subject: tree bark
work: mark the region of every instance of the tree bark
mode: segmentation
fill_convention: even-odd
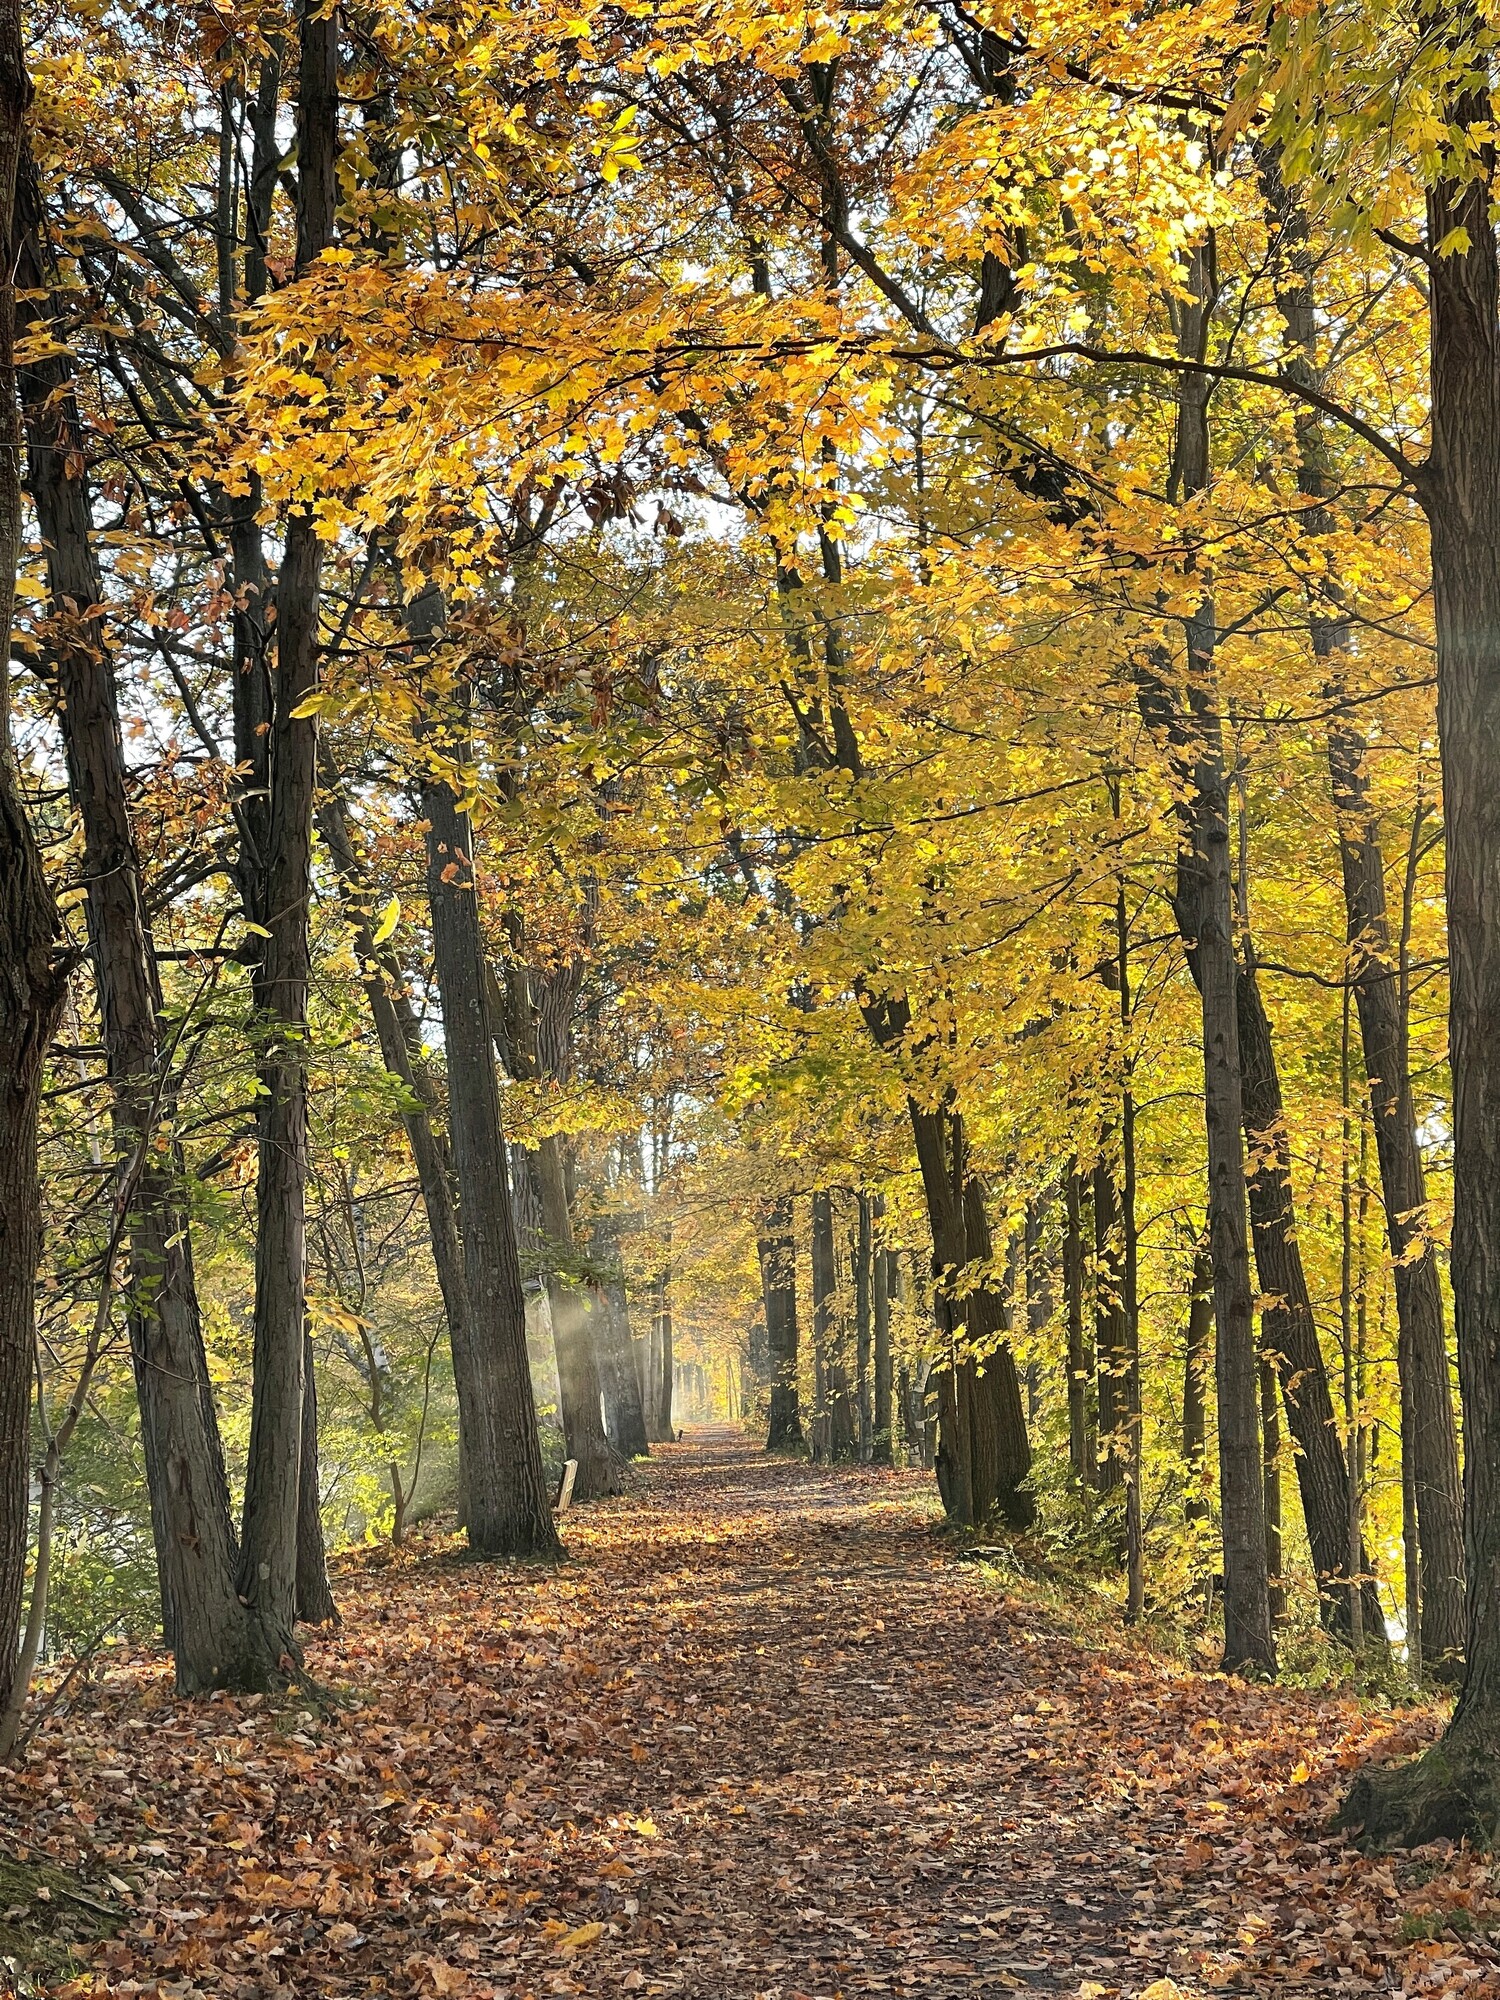
[[[1457,1445],[1436,1253],[1427,1235],[1425,1174],[1410,1087],[1406,991],[1392,947],[1379,828],[1370,797],[1363,738],[1346,709],[1329,723],[1328,759],[1340,854],[1349,950],[1347,976],[1352,979],[1375,1132],[1387,1231],[1393,1259],[1398,1325],[1398,1369],[1412,1429],[1403,1431],[1403,1453],[1413,1457],[1424,1576],[1420,1644],[1446,1679],[1461,1672],[1464,1614],[1462,1505]],[[1277,230],[1276,300],[1286,325],[1287,373],[1308,388],[1320,386],[1314,268],[1306,214],[1268,151],[1262,162],[1262,181]],[[1311,503],[1302,517],[1309,538],[1327,535],[1333,524],[1328,502],[1334,483],[1325,419],[1306,403],[1295,412],[1299,492]],[[1331,699],[1345,692],[1352,637],[1343,588],[1337,579],[1325,579],[1314,596],[1309,632]]]
[[[871,1455],[872,1423],[870,1372],[872,1335],[874,1246],[871,1197],[862,1190],[857,1197],[857,1230],[853,1246],[855,1273],[856,1370],[855,1375],[856,1452],[859,1462],[868,1462]]]
[[[1491,219],[1488,157],[1476,146],[1474,177],[1438,180],[1427,191],[1427,241],[1464,246],[1431,258],[1431,450],[1418,490],[1431,528],[1450,971],[1450,1057],[1453,1080],[1454,1225],[1451,1263],[1463,1414],[1467,1635],[1464,1679],[1455,1714],[1443,1741],[1416,1764],[1366,1776],[1352,1790],[1344,1811],[1377,1844],[1414,1844],[1468,1833],[1492,1840],[1500,1814],[1500,1438],[1500,784],[1500,370],[1500,261]],[[1456,132],[1488,131],[1491,112],[1487,87],[1456,84],[1440,113]],[[1438,20],[1456,38],[1473,31],[1477,16],[1463,10]]]
[[[1277,1367],[1263,1350],[1259,1365],[1259,1388],[1261,1415],[1264,1504],[1266,1521],[1266,1558],[1272,1623],[1284,1621],[1287,1610],[1287,1598],[1284,1580],[1282,1487],[1280,1463],[1281,1438],[1277,1391]]]
[[[443,1018],[452,1147],[469,1316],[453,1361],[464,1449],[466,1527],[470,1546],[483,1555],[550,1558],[560,1553],[541,1459],[526,1337],[525,1306],[512,1217],[506,1144],[501,1122],[489,1003],[490,984],[474,872],[472,829],[446,774],[437,769],[422,781],[434,964]],[[459,684],[456,715],[424,723],[424,734],[447,758],[462,765],[467,755],[467,685]],[[431,650],[443,628],[441,594],[432,588],[407,609],[407,628],[419,650]]]
[[[165,1634],[182,1694],[237,1683],[256,1648],[234,1586],[237,1549],[228,1484],[204,1349],[179,1151],[171,1137],[170,1064],[161,1026],[161,995],[129,805],[129,787],[85,467],[86,456],[69,355],[53,353],[21,370],[31,493],[47,561],[49,604],[46,650],[54,672],[72,802],[82,824],[90,943],[120,1157],[141,1156],[129,1224],[130,1286],[126,1301]],[[36,182],[26,162],[17,191],[19,279],[30,296],[27,316],[39,332],[48,318],[63,336]]]
[[[873,1396],[871,1462],[885,1466],[893,1463],[893,1402],[891,1310],[893,1288],[891,1264],[896,1253],[882,1242],[876,1240],[872,1278]],[[877,1194],[872,1201],[872,1221],[877,1227],[885,1215],[885,1197]]]
[[[256,992],[261,1104],[258,1165],[252,1408],[237,1591],[261,1625],[276,1674],[299,1664],[294,1632],[299,1585],[299,1501],[306,1339],[305,1204],[308,1162],[306,1061],[310,972],[310,871],[317,756],[317,718],[297,713],[317,690],[322,553],[310,505],[302,503],[289,515],[277,594],[275,691],[269,737],[269,790],[261,917],[265,936]],[[304,276],[333,239],[336,195],[339,16],[303,10],[300,21],[296,269]]]
[[[609,1439],[604,1421],[602,1384],[594,1340],[594,1316],[576,1270],[576,1249],[563,1138],[553,1133],[540,1142],[534,1160],[541,1199],[544,1270],[558,1371],[559,1401],[567,1454],[577,1465],[572,1497],[580,1503],[624,1492],[627,1469]],[[513,1058],[521,1074],[528,1071],[560,1087],[570,1082],[572,1067],[572,1021],[584,965],[576,954],[546,971],[519,971],[512,984],[519,1014]]]
[[[540,1142],[536,1156],[542,1200],[547,1289],[558,1369],[559,1395],[567,1455],[577,1463],[573,1497],[578,1503],[616,1495],[625,1490],[625,1467],[605,1432],[601,1377],[595,1353],[588,1297],[568,1267],[575,1262],[576,1252],[560,1139],[551,1134]]]
[[[1170,663],[1160,656],[1141,662],[1137,675],[1138,699],[1145,724],[1168,743],[1184,788],[1179,813],[1182,829],[1173,899],[1174,913],[1200,999],[1208,1163],[1210,1248],[1214,1275],[1226,1670],[1273,1675],[1276,1667],[1268,1594],[1256,1351],[1247,1226],[1228,779],[1214,673],[1216,638],[1213,605],[1206,594],[1186,620],[1186,701],[1169,685]],[[1208,380],[1191,372],[1181,377],[1170,484],[1173,498],[1201,493],[1209,484]],[[1188,271],[1188,299],[1178,304],[1179,351],[1190,361],[1204,358],[1216,285],[1212,239],[1193,252]]]
[[[1036,1505],[1027,1485],[1032,1464],[1020,1383],[1011,1347],[1004,1338],[1005,1302],[999,1290],[989,1281],[976,1288],[966,1303],[966,1327],[984,1358],[968,1360],[961,1371],[962,1392],[969,1404],[970,1488],[976,1526],[996,1513],[1015,1529],[1032,1526]],[[994,1257],[983,1186],[972,1172],[964,1180],[962,1207],[968,1261],[987,1268]]]
[[[974,1526],[995,1512],[1016,1528],[1032,1525],[1036,1503],[1028,1488],[1031,1454],[1013,1351],[1004,1337],[1004,1303],[989,1282],[964,1296],[959,1288],[971,1258],[989,1263],[992,1253],[982,1186],[971,1176],[963,1115],[948,1104],[931,1109],[909,1095],[908,1107],[931,1234],[936,1315],[945,1350],[937,1371],[940,1442],[937,1465],[939,1487],[949,1519],[959,1526]],[[867,992],[861,996],[861,1010],[876,1045],[894,1054],[903,1048],[910,1026],[910,1007],[903,995],[880,999]],[[963,1353],[966,1327],[987,1351],[981,1367]],[[973,1418],[976,1400],[985,1403],[976,1428]]]
[[[1347,1471],[1335,1423],[1333,1399],[1296,1234],[1287,1123],[1270,1024],[1260,997],[1249,935],[1235,985],[1241,1057],[1244,1130],[1251,1164],[1248,1183],[1256,1268],[1261,1296],[1262,1351],[1280,1358],[1283,1403],[1296,1445],[1295,1469],[1318,1582],[1321,1618],[1329,1628],[1348,1640],[1351,1628],[1348,1552],[1349,1493]],[[1364,1635],[1379,1637],[1384,1628],[1377,1588],[1365,1557],[1361,1590]]]
[[[321,1486],[318,1440],[318,1405],[314,1350],[310,1329],[304,1321],[302,1425],[297,1533],[297,1618],[303,1623],[322,1625],[338,1622],[338,1613],[328,1576],[321,1516]]]
[[[810,1199],[810,1249],[814,1393],[814,1406],[811,1424],[811,1455],[815,1463],[827,1463],[832,1455],[832,1427],[830,1367],[830,1347],[834,1329],[834,1308],[836,1277],[831,1198],[826,1190],[815,1190]]]
[[[796,1246],[793,1197],[783,1196],[761,1207],[757,1241],[771,1369],[771,1380],[767,1446],[769,1450],[798,1449],[804,1444],[799,1405],[798,1370],[799,1363],[796,1282]]]
[[[1346,717],[1330,725],[1328,752],[1342,866],[1352,977],[1375,1137],[1387,1234],[1394,1265],[1399,1374],[1409,1385],[1409,1429],[1403,1431],[1403,1451],[1411,1454],[1421,1556],[1420,1649],[1426,1671],[1448,1680],[1461,1673],[1464,1639],[1463,1513],[1457,1441],[1436,1249],[1427,1233],[1427,1192],[1409,1075],[1407,995],[1391,940],[1379,830],[1370,799],[1363,738]]]
[[[30,1473],[30,1401],[35,1355],[35,1287],[43,1234],[37,1158],[39,1098],[47,1048],[64,1000],[64,985],[53,960],[60,921],[21,795],[11,739],[7,697],[0,757],[0,1715],[8,1711],[15,1689],[28,1538]],[[0,629],[10,632],[13,623],[16,575],[21,549],[20,430],[15,363],[16,330],[14,198],[31,88],[25,67],[19,6],[7,0],[0,7],[0,280]]]
[[[1098,1491],[1105,1495],[1118,1492],[1124,1484],[1126,1461],[1125,1376],[1127,1368],[1122,1227],[1119,1194],[1110,1162],[1101,1156],[1092,1173],[1095,1250],[1095,1361],[1097,1385],[1098,1457],[1095,1478]],[[1123,1521],[1117,1514],[1112,1517],[1116,1541],[1123,1554]]]
[[[657,1433],[663,1441],[675,1441],[673,1400],[675,1368],[671,1296],[671,1270],[668,1262],[658,1273],[655,1291],[654,1329],[655,1341],[655,1406]]]
[[[384,1066],[403,1088],[402,1119],[417,1172],[452,1350],[466,1339],[469,1311],[454,1197],[451,1165],[436,1087],[400,968],[392,952],[375,944],[368,886],[356,852],[336,772],[325,758],[323,770],[324,792],[318,815],[319,830],[339,879],[341,897]]]
[[[629,1322],[628,1300],[617,1235],[610,1225],[600,1225],[595,1232],[591,1251],[599,1276],[593,1307],[596,1332],[595,1346],[599,1361],[607,1435],[616,1452],[626,1459],[647,1456],[649,1450],[644,1411]]]
[[[1074,1490],[1087,1507],[1094,1471],[1095,1448],[1089,1420],[1088,1398],[1090,1363],[1085,1341],[1085,1255],[1082,1214],[1082,1182],[1074,1161],[1070,1161],[1065,1180],[1065,1217],[1063,1241],[1063,1273],[1066,1325],[1066,1348],[1065,1359],[1070,1477]]]
[[[1183,1517],[1190,1523],[1206,1522],[1211,1515],[1205,1489],[1207,1435],[1205,1386],[1210,1354],[1214,1301],[1212,1264],[1205,1244],[1195,1249],[1190,1283],[1183,1380],[1182,1449],[1187,1483]]]

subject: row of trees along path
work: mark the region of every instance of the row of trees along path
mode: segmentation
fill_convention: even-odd
[[[1419,1711],[1399,1743],[1352,1703],[1188,1671],[1121,1637],[1111,1617],[1059,1611],[1019,1572],[965,1559],[937,1527],[929,1479],[903,1470],[816,1468],[757,1450],[739,1431],[709,1427],[658,1450],[627,1496],[574,1515],[561,1568],[467,1563],[447,1533],[348,1560],[337,1582],[346,1622],[310,1648],[323,1681],[347,1690],[346,1705],[318,1713],[249,1696],[177,1702],[157,1658],[124,1663],[89,1703],[52,1722],[3,1785],[10,1835],[76,1885],[51,1905],[58,1928],[95,1933],[68,1994],[312,1994],[813,1996],[1043,1993],[1158,2000],[1228,1991],[1268,1994],[1494,1992],[1500,1963],[1486,1940],[1490,1872],[1469,1856],[1369,1859],[1326,1830],[1352,1763],[1432,1734],[1436,1718]]]

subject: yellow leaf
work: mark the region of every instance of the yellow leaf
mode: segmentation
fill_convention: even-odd
[[[604,1928],[602,1922],[592,1922],[580,1926],[568,1932],[559,1940],[556,1948],[560,1952],[572,1952],[592,1946],[603,1936]]]
[[[400,917],[401,909],[399,898],[393,894],[383,907],[372,941],[377,946],[392,936]]]

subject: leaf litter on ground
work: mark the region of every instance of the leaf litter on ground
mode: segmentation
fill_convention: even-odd
[[[1433,1710],[1376,1717],[1343,1697],[1245,1685],[1077,1626],[1020,1582],[963,1562],[933,1529],[926,1478],[900,1471],[825,1471],[769,1457],[734,1432],[709,1430],[658,1451],[633,1495],[568,1517],[569,1560],[556,1569],[471,1563],[448,1535],[347,1559],[338,1578],[344,1624],[311,1640],[310,1669],[342,1701],[176,1700],[161,1660],[130,1655],[46,1726],[19,1768],[0,1777],[0,1829],[19,1867],[48,1871],[93,1903],[27,1967],[8,1954],[12,1991],[165,2000],[271,2000],[271,1996],[701,1995],[701,2000],[800,2000],[1054,1993],[1090,2000],[1200,2000],[1219,1992],[1263,1996],[1500,1994],[1500,1887],[1485,1857],[1443,1849],[1397,1860],[1362,1855],[1328,1826],[1355,1764],[1417,1749],[1439,1725]],[[17,1937],[38,1935],[18,1889]]]

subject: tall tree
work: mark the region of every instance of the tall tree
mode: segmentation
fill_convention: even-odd
[[[237,1589],[264,1632],[272,1673],[289,1670],[299,1657],[293,1633],[300,1602],[316,1616],[325,1615],[326,1576],[320,1575],[321,1537],[299,1529],[299,1499],[316,1479],[316,1457],[305,1467],[304,1398],[309,1356],[306,1295],[305,1206],[308,1173],[307,1062],[312,834],[317,774],[317,719],[311,708],[319,673],[322,548],[309,496],[290,511],[276,594],[276,669],[269,731],[268,806],[263,857],[263,952],[255,985],[262,1099],[259,1136],[252,1408]],[[296,271],[304,279],[333,240],[337,192],[339,12],[304,6],[299,22]]]
[[[128,1318],[165,1632],[182,1693],[255,1680],[255,1638],[235,1590],[237,1545],[199,1312],[181,1153],[173,1134],[173,1049],[163,1029],[161,988],[134,829],[105,592],[94,543],[93,504],[66,322],[33,169],[24,161],[17,186],[17,264],[35,356],[21,370],[29,488],[43,544],[49,588],[44,652],[55,681],[71,798],[82,827],[90,944],[118,1148],[123,1161],[140,1156],[128,1226]]]
[[[453,1360],[464,1452],[466,1529],[471,1547],[488,1556],[553,1556],[560,1551],[545,1484],[526,1341],[525,1308],[511,1207],[507,1151],[501,1119],[494,1049],[499,1024],[491,1014],[492,977],[484,942],[475,872],[473,824],[461,789],[472,752],[468,731],[471,692],[464,663],[451,671],[440,652],[446,612],[440,590],[431,585],[408,606],[407,626],[418,660],[427,712],[422,728],[432,761],[421,780],[434,967],[442,1012],[452,1146],[469,1315]]]
[[[1276,1668],[1267,1579],[1262,1458],[1242,1135],[1244,1108],[1238,1022],[1229,781],[1214,669],[1217,638],[1213,602],[1205,591],[1186,620],[1185,700],[1178,701],[1169,663],[1157,657],[1140,663],[1136,681],[1144,721],[1170,745],[1183,788],[1179,811],[1182,829],[1172,906],[1200,998],[1208,1159],[1210,1253],[1214,1270],[1221,1507],[1224,1550],[1225,1666],[1272,1674]],[[1173,499],[1192,499],[1210,485],[1209,379],[1191,370],[1179,377],[1170,487]],[[1211,236],[1192,251],[1183,298],[1174,305],[1179,353],[1191,365],[1205,363],[1217,286],[1215,241]]]
[[[29,1408],[35,1356],[35,1283],[42,1247],[42,1216],[38,1169],[38,1115],[44,1060],[66,991],[54,953],[60,921],[20,790],[7,700],[4,743],[0,747],[0,1037],[0,1714],[11,1705],[26,1568],[30,1482]],[[14,613],[16,575],[22,547],[21,434],[15,361],[17,241],[13,215],[31,88],[25,65],[19,6],[0,5],[0,346],[0,625],[8,634]]]

